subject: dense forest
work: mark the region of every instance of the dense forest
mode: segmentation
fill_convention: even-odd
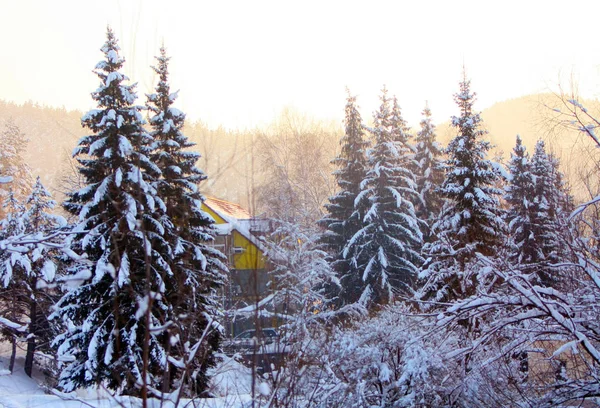
[[[47,371],[49,387],[64,396],[81,389],[103,389],[114,397],[129,396],[146,408],[153,400],[175,405],[216,398],[212,380],[226,357],[223,318],[236,313],[279,317],[280,360],[268,370],[251,369],[251,389],[237,406],[308,407],[546,407],[599,402],[600,394],[600,279],[597,129],[600,119],[593,103],[562,92],[503,102],[479,114],[476,95],[466,70],[458,80],[455,116],[445,123],[424,102],[421,122],[412,128],[403,117],[402,104],[384,85],[379,93],[379,107],[370,118],[361,112],[358,98],[348,90],[343,124],[316,121],[288,108],[266,128],[249,130],[209,129],[200,122],[186,123],[185,113],[176,108],[178,92],[170,87],[169,54],[161,47],[152,69],[158,78],[153,93],[139,96],[135,85],[122,73],[125,61],[110,27],[94,72],[101,85],[90,95],[96,107],[86,113],[4,102],[0,106],[0,325],[3,341],[11,345],[10,371],[14,370],[18,347],[25,348],[25,372],[30,376],[37,365]],[[272,228],[260,240],[270,261],[268,295],[238,310],[226,310],[222,296],[231,272],[225,256],[214,244],[218,229],[201,204],[209,194],[240,203]]]

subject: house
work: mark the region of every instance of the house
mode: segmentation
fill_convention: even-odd
[[[235,311],[255,304],[268,295],[269,267],[269,261],[265,255],[266,247],[261,238],[271,231],[271,226],[268,220],[252,217],[250,213],[240,205],[212,197],[206,197],[202,209],[213,217],[217,233],[213,246],[219,249],[227,258],[227,262],[230,272],[228,284],[223,293],[223,302],[228,318],[225,325],[229,335],[235,335],[247,329],[256,327],[256,322],[253,316],[239,315]],[[272,322],[265,321],[258,323],[263,327],[273,326]]]

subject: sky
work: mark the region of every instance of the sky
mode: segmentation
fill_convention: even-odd
[[[398,99],[405,117],[412,124],[417,124],[427,100],[436,122],[443,122],[457,111],[452,95],[457,92],[463,64],[478,96],[477,108],[481,110],[499,101],[556,88],[559,82],[566,83],[573,75],[585,97],[597,97],[600,89],[600,50],[597,46],[600,1],[480,1],[391,1],[279,0],[275,1],[137,0],[84,1],[80,0],[0,0],[0,36],[3,40],[0,70],[0,99],[22,103],[26,101],[84,111],[96,107],[89,94],[100,84],[91,69],[104,57],[99,50],[105,41],[107,24],[114,29],[126,61],[124,72],[138,85],[139,105],[145,102],[144,94],[152,91],[156,79],[150,67],[163,42],[171,58],[171,88],[180,90],[177,106],[192,120],[201,120],[211,127],[246,128],[268,124],[286,106],[318,118],[342,121],[347,87],[356,95],[364,118],[377,109],[380,90],[384,84]]]

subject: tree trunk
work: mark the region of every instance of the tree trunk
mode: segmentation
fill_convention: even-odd
[[[36,345],[37,325],[37,303],[34,299],[30,299],[30,318],[29,333],[27,341],[27,349],[26,353],[24,369],[26,374],[30,377],[32,377],[33,362]]]
[[[17,338],[16,333],[12,333],[11,343],[12,347],[12,351],[9,363],[9,372],[13,373],[16,357],[17,345]],[[12,321],[15,322],[16,320],[16,313],[17,301],[17,297],[14,290],[13,291],[12,298],[13,302],[11,313]]]
[[[9,364],[9,370],[12,374],[13,372],[15,363],[17,347],[17,340],[15,335],[11,340],[12,346],[12,351]]]

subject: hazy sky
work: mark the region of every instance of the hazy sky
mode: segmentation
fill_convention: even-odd
[[[356,94],[364,116],[378,107],[378,95],[383,83],[398,97],[406,119],[417,124],[424,104],[428,99],[436,121],[443,121],[456,112],[452,96],[457,90],[463,61],[478,97],[480,110],[496,102],[556,86],[560,74],[567,78],[573,72],[588,96],[597,96],[600,80],[597,17],[600,13],[600,1],[411,1],[286,1],[124,0],[90,1],[0,0],[0,37],[3,43],[0,70],[0,98],[20,102],[30,100],[46,104],[86,110],[95,106],[89,95],[99,84],[91,70],[102,57],[99,49],[104,42],[107,23],[113,27],[126,59],[125,72],[139,84],[139,97],[152,89],[154,77],[149,67],[163,40],[171,57],[171,80],[173,88],[181,90],[178,105],[192,119],[200,119],[212,126],[240,127],[259,125],[271,121],[283,106],[291,106],[317,117],[342,119],[346,85]]]

